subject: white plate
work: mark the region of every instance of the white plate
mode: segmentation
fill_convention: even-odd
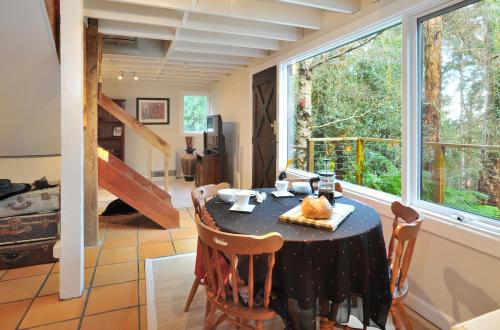
[[[256,205],[250,204],[248,204],[244,206],[240,206],[236,204],[235,204],[228,210],[232,211],[241,212],[248,212],[248,213],[252,212]]]
[[[295,195],[287,191],[285,192],[273,191],[272,194],[276,197],[292,197]]]
[[[343,196],[343,193],[336,191],[334,191],[334,198],[338,198]]]

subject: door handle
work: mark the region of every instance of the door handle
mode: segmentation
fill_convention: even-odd
[[[277,133],[277,123],[275,119],[270,125],[273,131],[273,134],[276,135]]]

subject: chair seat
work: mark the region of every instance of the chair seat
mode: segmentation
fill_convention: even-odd
[[[228,313],[233,316],[240,317],[247,320],[264,321],[272,318],[278,315],[276,312],[270,309],[259,307],[250,308],[239,304],[237,305],[229,301],[225,302],[222,298],[217,296],[207,288],[206,289],[207,297],[210,302],[211,303],[217,306],[217,308],[221,310],[225,313]]]

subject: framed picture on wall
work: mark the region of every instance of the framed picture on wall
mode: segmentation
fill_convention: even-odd
[[[136,116],[137,120],[143,124],[150,125],[168,125],[170,116],[169,115],[169,109],[170,103],[169,98],[136,98]]]
[[[123,127],[119,126],[115,126],[113,127],[113,131],[112,133],[113,137],[121,137],[123,132]]]

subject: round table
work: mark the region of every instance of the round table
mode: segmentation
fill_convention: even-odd
[[[268,197],[263,203],[259,204],[252,199],[251,203],[257,205],[252,213],[245,213],[229,211],[230,204],[222,203],[220,199],[214,198],[205,205],[222,231],[251,235],[262,235],[271,232],[279,232],[286,242],[276,256],[276,262],[273,274],[273,290],[286,299],[289,319],[294,328],[315,329],[315,317],[317,313],[338,323],[347,323],[350,315],[354,315],[366,325],[384,328],[391,303],[387,258],[380,217],[372,207],[357,201],[343,197],[337,198],[337,202],[355,206],[355,211],[344,220],[334,232],[279,221],[279,216],[299,204],[304,195],[276,198],[270,193],[276,189],[259,189],[260,192],[266,192]],[[240,270],[240,274],[244,279],[245,270]]]

